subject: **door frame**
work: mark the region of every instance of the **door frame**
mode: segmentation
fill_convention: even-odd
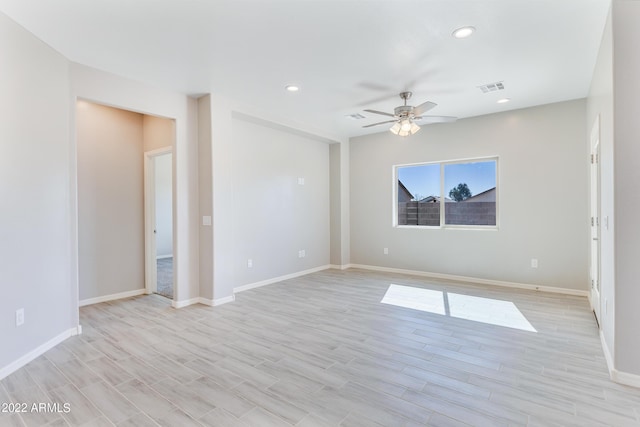
[[[599,324],[601,317],[601,294],[600,290],[601,286],[600,258],[601,246],[600,195],[600,116],[598,115],[593,124],[590,136],[590,245],[590,300],[592,309]]]
[[[161,148],[144,152],[144,219],[145,241],[145,294],[151,294],[157,292],[157,269],[156,246],[156,211],[155,206],[156,202],[155,191],[155,158],[162,155],[173,154],[173,147],[168,146]],[[173,282],[174,291],[174,301],[176,297],[175,286],[175,272]],[[175,245],[174,243],[173,256],[175,261]]]

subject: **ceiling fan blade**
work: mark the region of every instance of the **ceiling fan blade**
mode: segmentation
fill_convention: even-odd
[[[366,128],[375,126],[383,124],[393,123],[397,121],[398,120],[392,120],[388,121],[380,122],[363,126],[363,128]]]
[[[457,120],[457,117],[449,116],[421,116],[419,117],[415,117],[414,120],[419,121],[420,121],[420,125],[421,124],[447,123],[454,122]]]
[[[398,94],[395,93],[391,94],[382,95],[378,97],[371,99],[369,99],[363,102],[357,104],[358,107],[366,106],[374,104],[396,98]]]
[[[432,102],[428,101],[415,107],[414,106],[413,113],[417,116],[419,116],[423,114],[437,106],[438,105]]]
[[[388,92],[393,90],[393,88],[386,85],[381,84],[374,82],[366,81],[362,81],[357,84],[357,86],[362,88],[365,89],[372,90],[380,92]]]
[[[375,110],[366,109],[363,111],[376,114],[383,115],[391,117],[395,117],[395,115],[390,113],[383,112]]]

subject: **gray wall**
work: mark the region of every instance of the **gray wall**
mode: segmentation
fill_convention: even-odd
[[[212,216],[213,210],[212,174],[211,139],[211,98],[207,95],[198,99],[198,139],[199,213],[198,223],[199,231],[199,296],[209,300],[213,300],[213,227],[202,225],[202,216]]]
[[[586,158],[588,151],[585,120],[585,100],[580,100],[460,120],[456,123],[426,126],[412,137],[403,139],[386,132],[351,139],[350,159],[351,263],[404,269],[587,291],[588,287],[588,165]],[[393,188],[398,185],[393,176],[393,165],[482,157],[499,156],[499,230],[393,228]],[[531,258],[539,259],[539,269],[531,268]],[[385,247],[390,249],[388,255],[382,254]]]
[[[73,315],[75,295],[73,264],[71,259],[70,182],[70,131],[69,64],[67,60],[0,12],[0,94],[1,123],[0,128],[0,230],[0,327],[0,379],[3,368],[43,344],[77,326],[77,316]],[[25,324],[18,329],[15,325],[15,310],[25,308]]]
[[[614,128],[614,181],[615,191],[613,195],[614,209],[615,299],[615,352],[614,356],[616,368],[623,372],[640,375],[640,341],[638,337],[640,290],[638,270],[638,260],[640,252],[640,227],[637,222],[640,217],[640,193],[637,186],[640,181],[640,168],[637,163],[640,158],[640,121],[638,117],[640,110],[640,58],[638,51],[638,42],[640,38],[640,2],[615,0],[612,7],[613,49],[613,78],[614,86],[613,109],[615,117]],[[636,377],[636,384],[640,384],[640,378]]]
[[[330,156],[330,246],[330,263],[335,266],[340,266],[342,262],[341,214],[341,155],[340,144],[332,144],[329,146]]]
[[[4,202],[0,214],[0,287],[3,297],[0,301],[0,334],[2,341],[0,352],[0,377],[21,364],[32,351],[62,339],[72,333],[78,325],[78,249],[75,127],[76,123],[75,100],[79,98],[136,111],[175,119],[174,174],[177,266],[177,298],[185,302],[198,296],[197,175],[196,100],[181,94],[163,90],[70,62],[0,12],[0,61],[3,65],[0,75],[0,105],[4,113],[0,130],[0,194]],[[16,329],[14,313],[19,308],[25,308],[25,324]]]
[[[144,222],[143,161],[143,115],[83,101],[79,101],[77,108],[77,137],[79,244],[79,278],[80,300],[87,299],[144,288]]]
[[[170,118],[175,127],[173,152],[174,174],[174,247],[175,305],[190,301],[198,296],[198,204],[197,129],[197,101],[182,94],[163,90],[75,63],[70,64],[71,97],[75,98],[91,100],[104,105],[108,105],[153,116]],[[75,216],[72,210],[72,225],[75,221]]]
[[[640,372],[640,346],[637,329],[640,319],[638,304],[640,300],[640,288],[638,284],[637,261],[640,250],[640,228],[637,224],[640,208],[640,199],[636,188],[640,178],[640,168],[638,168],[640,127],[637,115],[640,110],[640,85],[637,77],[640,73],[640,58],[637,47],[640,34],[636,24],[640,19],[640,2],[614,0],[604,33],[587,103],[587,130],[589,131],[598,116],[600,121],[600,192],[601,242],[601,329],[607,350],[612,358],[610,368],[615,379],[637,385]]]
[[[326,138],[316,137],[303,130],[282,125],[260,117],[241,113],[246,108],[220,95],[208,95],[198,99],[200,202],[200,215],[212,215],[213,227],[201,226],[200,233],[200,295],[216,304],[229,301],[233,296],[234,289],[317,268],[328,266],[330,255],[330,203],[329,196],[330,178],[329,145]],[[300,259],[297,253],[304,249],[307,255]],[[305,178],[305,185],[299,185],[297,178]],[[248,267],[248,259],[253,261],[253,267]]]
[[[329,264],[329,244],[330,236],[329,211],[329,144],[299,135],[234,117],[233,122],[232,178],[233,186],[233,241],[230,249],[234,255],[234,287],[245,285]],[[298,250],[305,250],[306,257],[298,258]],[[253,268],[247,268],[247,259],[253,259]],[[299,178],[304,179],[304,186],[298,183]]]

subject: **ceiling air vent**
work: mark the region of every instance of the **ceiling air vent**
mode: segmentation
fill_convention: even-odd
[[[503,82],[496,82],[488,84],[480,86],[479,85],[479,89],[484,93],[495,92],[495,91],[504,90],[504,86]]]
[[[345,117],[355,120],[358,120],[363,119],[366,117],[361,114],[357,113],[353,114],[347,115]]]

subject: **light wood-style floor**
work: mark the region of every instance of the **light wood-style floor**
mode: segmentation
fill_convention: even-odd
[[[71,404],[69,413],[0,414],[0,425],[165,426],[424,426],[615,426],[640,425],[640,390],[610,382],[594,319],[585,298],[518,290],[450,283],[415,277],[356,270],[329,270],[238,294],[236,302],[214,308],[197,305],[174,311],[163,297],[151,295],[81,308],[82,335],[68,340],[0,382],[0,402],[54,402]]]

